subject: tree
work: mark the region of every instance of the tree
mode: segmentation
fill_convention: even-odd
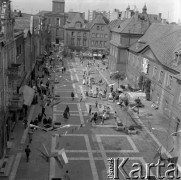
[[[118,80],[118,86],[119,88],[119,83],[120,79],[122,82],[126,77],[125,73],[121,72],[117,72],[114,76],[113,78],[117,80]]]

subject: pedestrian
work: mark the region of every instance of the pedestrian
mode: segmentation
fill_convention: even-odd
[[[81,92],[80,98],[80,102],[82,102],[82,99],[83,97]]]
[[[72,102],[74,100],[74,96],[75,96],[73,92],[71,92]]]
[[[28,122],[26,118],[24,120],[24,129],[28,128],[27,127]]]
[[[89,115],[91,115],[92,107],[93,106],[89,105]]]
[[[70,118],[70,110],[68,104],[65,110],[67,113]]]
[[[29,149],[29,145],[28,144],[25,150],[27,161],[28,163],[29,161],[29,156],[31,152],[30,147]]]
[[[45,110],[45,107],[46,106],[42,105],[42,114],[41,115],[43,119],[43,114],[46,118]]]
[[[98,107],[98,102],[96,100],[95,105],[97,109]]]
[[[114,115],[115,122],[117,122],[117,112],[115,110]]]
[[[70,180],[70,176],[68,170],[66,170],[66,173],[64,175],[64,179],[62,180]]]
[[[98,113],[96,111],[94,114],[94,121],[95,125],[98,118]]]

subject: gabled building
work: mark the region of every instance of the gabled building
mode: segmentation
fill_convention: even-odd
[[[92,52],[100,53],[104,53],[108,51],[109,47],[109,29],[108,24],[109,26],[109,22],[102,14],[98,14],[95,19],[88,23],[86,27],[89,29],[89,49],[93,51]]]
[[[74,50],[78,51],[88,49],[89,35],[89,29],[86,28],[86,26],[84,16],[85,18],[84,13],[72,12],[70,12],[69,15],[68,20],[67,18],[66,24],[64,27],[65,31],[64,46],[74,51]]]
[[[128,56],[128,48],[142,36],[143,36],[146,31],[153,22],[161,22],[161,18],[160,15],[151,15],[147,14],[147,11],[146,4],[143,9],[142,13],[139,13],[137,10],[134,15],[127,19],[126,19],[118,25],[113,29],[111,31],[110,51],[109,63],[109,67],[110,71],[114,72],[117,71],[126,72],[126,67]]]
[[[181,100],[181,88],[180,84],[181,62],[181,27],[177,25],[157,24],[152,24],[143,37],[140,38],[135,44],[131,46],[129,50],[129,54],[127,70],[127,77],[130,84],[136,88],[144,90],[146,94],[147,99],[152,101],[158,108],[161,113],[170,120],[169,131],[171,133],[181,130],[181,110],[180,106]],[[181,150],[180,143],[180,134],[177,134],[174,140],[174,147],[175,151],[179,157],[178,163],[181,165],[181,159],[180,154]]]

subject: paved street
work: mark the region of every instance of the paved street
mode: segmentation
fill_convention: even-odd
[[[55,85],[54,94],[59,96],[61,102],[53,107],[46,107],[46,115],[52,117],[54,122],[61,122],[62,125],[67,124],[71,124],[71,127],[48,133],[38,130],[33,133],[33,141],[30,146],[32,152],[30,156],[30,162],[27,163],[24,151],[25,145],[28,144],[27,130],[23,131],[20,122],[16,128],[15,136],[19,137],[21,143],[17,142],[10,152],[10,154],[16,154],[15,161],[10,176],[10,180],[45,180],[59,177],[63,177],[66,170],[69,170],[72,179],[87,180],[106,180],[107,179],[108,158],[115,158],[119,157],[120,161],[124,158],[129,157],[129,161],[125,164],[124,168],[128,174],[131,171],[133,163],[141,163],[143,166],[143,176],[145,173],[145,163],[152,163],[158,161],[153,159],[160,144],[156,137],[146,128],[147,124],[143,123],[143,128],[139,130],[139,133],[135,135],[128,135],[120,131],[116,131],[115,122],[112,114],[110,120],[105,120],[104,125],[102,125],[99,119],[96,125],[86,121],[90,118],[88,114],[89,104],[94,105],[96,101],[100,104],[104,104],[110,107],[110,112],[112,113],[116,110],[118,116],[123,122],[127,126],[134,124],[133,120],[128,116],[126,112],[121,110],[119,106],[111,102],[97,98],[85,98],[85,91],[89,89],[88,87],[82,84],[83,78],[83,71],[86,65],[87,64],[81,65],[79,59],[77,58],[71,60],[67,58],[65,61],[67,69],[66,73],[59,72],[54,76],[58,79],[59,83]],[[39,150],[43,150],[43,143],[49,151],[54,152],[64,148],[69,161],[63,168],[60,168],[54,158],[50,158],[50,162],[46,162],[41,156]],[[39,104],[31,106],[28,120],[29,122],[37,116],[41,110],[41,108]],[[105,79],[110,80],[106,75],[106,71],[103,70],[97,71],[94,65],[91,69],[97,73],[93,75],[98,79]],[[63,113],[67,105],[70,107],[70,117],[68,120],[64,120]],[[71,92],[75,92],[75,99],[71,100]],[[125,179],[119,171],[119,179]],[[151,173],[155,174],[155,169],[151,168]],[[80,95],[83,94],[83,99],[80,103]],[[62,136],[51,136],[55,134]],[[22,131],[17,131],[19,127]],[[104,89],[105,85],[100,88]],[[92,111],[96,110],[95,106]],[[79,127],[82,123],[83,127]],[[144,129],[144,124],[146,125]]]
[[[62,177],[63,173],[68,169],[72,179],[76,179],[83,180],[87,179],[94,180],[103,180],[107,179],[107,159],[110,157],[119,157],[120,159],[124,157],[131,157],[129,161],[125,166],[128,173],[131,169],[132,163],[137,162],[144,164],[147,162],[151,163],[158,147],[147,132],[143,130],[137,135],[127,135],[121,132],[117,132],[115,128],[111,128],[106,125],[110,125],[114,126],[114,122],[113,118],[105,121],[105,125],[98,125],[100,124],[92,126],[90,123],[87,123],[88,118],[88,105],[91,103],[95,103],[96,99],[100,103],[109,104],[112,108],[118,112],[118,115],[127,125],[132,124],[131,119],[114,104],[108,102],[104,102],[95,98],[89,98],[86,101],[85,92],[88,88],[82,84],[83,78],[82,78],[84,67],[80,63],[78,57],[74,60],[67,60],[68,72],[64,75],[61,74],[57,76],[62,76],[59,84],[55,86],[55,94],[59,94],[63,102],[61,104],[54,106],[53,116],[53,120],[61,122],[63,124],[69,124],[74,125],[68,129],[66,134],[59,137],[56,136],[52,138],[52,144],[51,151],[54,152],[64,148],[68,158],[69,162],[61,171],[56,163],[52,158],[50,165],[50,179],[54,177]],[[65,121],[62,114],[67,104],[70,109],[70,119]],[[71,100],[70,94],[73,90],[77,96],[74,101]],[[80,93],[83,93],[84,100],[79,103]],[[97,71],[96,75],[98,79],[102,77]],[[120,172],[120,179],[125,179]],[[79,127],[81,124],[85,124],[85,127]],[[156,172],[153,168],[152,173]],[[70,80],[68,82],[64,79]]]

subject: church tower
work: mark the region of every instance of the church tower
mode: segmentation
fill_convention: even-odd
[[[53,0],[52,3],[52,12],[57,13],[64,13],[65,11],[65,1],[63,0]]]
[[[147,9],[146,4],[145,4],[142,10],[142,14],[147,14]]]

